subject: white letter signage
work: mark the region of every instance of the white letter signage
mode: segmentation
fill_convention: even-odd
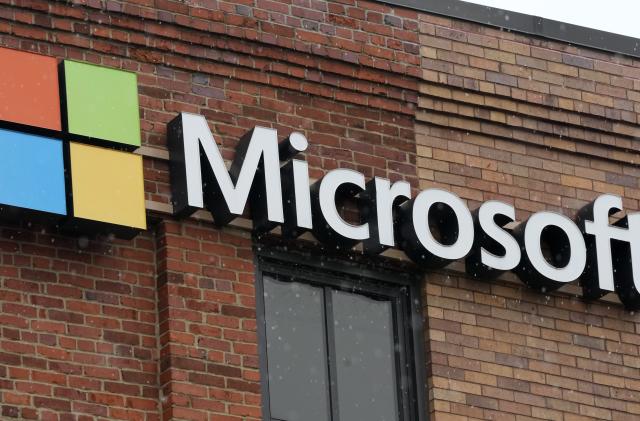
[[[349,249],[362,242],[364,253],[377,254],[390,247],[399,247],[419,266],[429,269],[441,268],[456,260],[466,259],[466,272],[473,277],[491,279],[510,269],[528,286],[543,292],[551,291],[579,279],[586,299],[595,299],[614,291],[628,309],[640,309],[640,213],[631,214],[617,221],[610,221],[611,216],[622,209],[622,198],[611,195],[602,195],[579,212],[575,222],[566,216],[551,212],[538,212],[511,230],[506,227],[516,222],[514,206],[497,201],[487,201],[472,213],[463,200],[454,194],[440,189],[426,189],[413,198],[410,185],[404,181],[394,182],[378,177],[366,182],[364,174],[352,169],[333,169],[310,187],[308,163],[299,157],[308,147],[307,137],[300,133],[293,133],[279,144],[275,129],[256,127],[241,138],[229,170],[204,117],[183,112],[168,125],[171,177],[174,211],[177,216],[184,216],[203,208],[210,211],[217,225],[225,225],[244,213],[248,203],[255,231],[265,233],[280,225],[285,238],[294,238],[310,230],[317,240],[333,248]],[[351,206],[346,213],[342,209],[347,201]]]

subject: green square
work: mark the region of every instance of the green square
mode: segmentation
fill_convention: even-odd
[[[136,147],[140,146],[140,123],[137,84],[137,77],[135,73],[111,69],[90,64],[71,61],[64,61],[64,72],[68,129],[69,133]]]

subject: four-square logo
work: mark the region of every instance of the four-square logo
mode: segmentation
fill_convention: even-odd
[[[65,225],[81,232],[90,231],[110,232],[122,237],[130,237],[146,227],[142,157],[130,152],[140,146],[140,125],[136,74],[80,62],[64,60],[60,63],[54,58],[0,47],[0,161],[0,215],[21,217],[27,213],[65,221]]]

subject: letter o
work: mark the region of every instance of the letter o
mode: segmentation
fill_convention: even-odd
[[[566,216],[551,212],[540,212],[530,217],[523,227],[517,227],[519,242],[525,251],[522,263],[516,270],[520,278],[531,287],[548,291],[556,289],[579,278],[583,273],[586,263],[587,256],[584,238],[576,224]],[[568,240],[568,255],[561,256],[567,263],[562,267],[557,267],[548,262],[543,253],[541,242],[544,230],[549,227],[554,227],[562,231]],[[556,237],[549,242],[551,247],[556,253],[566,253],[566,248],[562,243],[562,238]]]
[[[429,268],[436,268],[443,267],[451,261],[463,258],[469,253],[472,247],[474,238],[474,229],[472,216],[465,203],[453,193],[437,189],[429,189],[421,192],[416,198],[402,206],[401,224],[402,248],[413,261]],[[452,212],[451,218],[447,217],[439,227],[442,237],[455,238],[452,244],[443,244],[434,237],[429,225],[429,213],[433,206],[437,206],[441,204],[447,206]]]

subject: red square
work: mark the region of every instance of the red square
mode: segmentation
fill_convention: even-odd
[[[58,78],[58,63],[55,58],[3,48],[0,48],[0,109],[0,120],[60,131],[61,127],[59,83]]]

